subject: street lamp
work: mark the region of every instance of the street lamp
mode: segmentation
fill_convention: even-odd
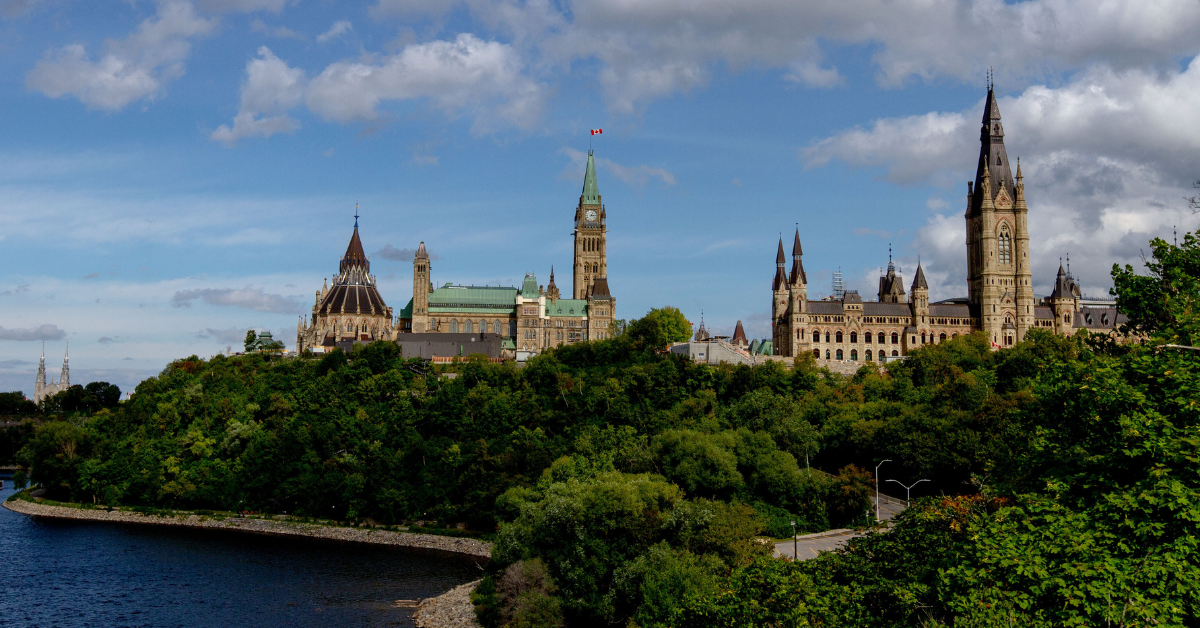
[[[794,520],[790,522],[793,529],[794,553],[794,560],[798,562],[798,538],[796,532],[796,523]]]
[[[897,480],[889,479],[890,482],[894,482],[900,485],[906,489],[906,509],[909,505],[909,501],[911,489],[921,482],[926,482],[930,480],[924,479],[919,480],[911,485],[907,486]]]
[[[880,522],[879,511],[879,504],[880,500],[879,493],[879,468],[884,463],[893,461],[889,459],[886,459],[877,464],[875,473],[876,485],[876,497],[875,504],[876,520],[878,524]]]

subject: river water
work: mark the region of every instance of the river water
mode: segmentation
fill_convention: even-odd
[[[410,609],[396,607],[396,600],[431,597],[480,576],[475,561],[461,557],[381,546],[166,527],[36,519],[0,508],[0,626],[7,628],[40,627],[271,627],[412,626]],[[12,482],[7,480],[0,501],[12,494]]]

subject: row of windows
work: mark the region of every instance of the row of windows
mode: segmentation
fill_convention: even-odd
[[[827,330],[824,334],[825,343],[835,342],[843,343],[843,332],[839,331],[832,334]],[[934,337],[932,333],[921,332],[921,344],[932,342]],[[821,343],[821,331],[813,331],[812,336],[812,343]],[[852,331],[849,335],[849,341],[852,345],[858,342],[858,333]],[[864,332],[863,337],[864,344],[870,344],[872,340],[872,332]],[[884,332],[879,332],[877,336],[877,344],[884,344],[887,338]],[[890,336],[891,344],[899,344],[899,336],[898,332],[892,332]],[[947,333],[939,333],[939,342],[945,342],[947,338]],[[803,339],[804,331],[800,328],[797,332],[797,339]],[[951,337],[956,339],[958,334],[954,333]]]
[[[449,333],[459,333],[460,329],[464,333],[475,333],[476,327],[476,323],[471,320],[460,321],[456,319],[451,319],[448,324],[449,329]],[[488,321],[481,319],[478,323],[478,330],[482,333],[488,333],[490,328],[491,333],[502,334],[502,325],[501,321],[495,321],[490,326]],[[432,319],[429,326],[433,329],[438,329],[438,319]],[[512,331],[515,334],[515,324]]]
[[[825,359],[845,360],[844,351],[838,348],[834,354],[829,349],[825,349]],[[858,361],[858,351],[855,349],[849,351],[850,361]],[[871,350],[865,350],[865,360],[870,361],[874,358]],[[821,349],[813,349],[814,358],[821,358]],[[886,357],[886,353],[883,349],[878,352],[878,358]],[[899,356],[898,350],[891,350],[891,356]]]
[[[831,335],[831,331],[825,331],[824,336],[826,344],[832,342],[843,343],[844,336],[842,331],[837,331]],[[812,342],[817,343],[821,342],[821,333],[818,329],[812,332]],[[849,343],[858,343],[858,334],[855,330],[849,333]],[[863,332],[863,342],[869,345],[872,341],[872,332]],[[886,340],[885,332],[878,332],[877,338],[879,344],[884,344]],[[899,344],[899,336],[897,332],[891,333],[891,344]],[[804,335],[804,331],[800,328],[797,332],[797,338],[802,339]]]

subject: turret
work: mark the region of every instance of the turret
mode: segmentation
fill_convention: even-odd
[[[926,323],[929,312],[929,306],[928,302],[929,288],[923,272],[923,267],[919,261],[914,278],[910,288],[910,301],[914,315],[914,321],[919,325]]]
[[[411,318],[412,322],[411,331],[415,333],[421,333],[427,331],[428,323],[428,306],[429,296],[432,291],[432,287],[430,275],[431,271],[430,257],[422,240],[419,245],[414,256],[413,267],[413,292]]]

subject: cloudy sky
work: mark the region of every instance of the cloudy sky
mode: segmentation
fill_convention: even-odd
[[[1136,263],[1149,238],[1197,226],[1183,198],[1200,175],[1200,2],[1177,0],[490,0],[0,0],[0,384],[0,389],[30,391],[42,340],[54,375],[69,341],[75,382],[108,379],[126,389],[172,359],[237,346],[248,327],[271,330],[293,347],[295,323],[344,250],[360,202],[362,236],[386,301],[398,310],[411,296],[411,249],[424,240],[434,257],[434,282],[516,285],[530,271],[544,283],[553,264],[569,289],[571,222],[592,127],[605,129],[594,143],[610,231],[610,282],[623,318],[669,303],[720,332],[743,320],[752,336],[765,336],[776,239],[800,226],[812,296],[827,295],[832,272],[841,268],[850,287],[869,295],[891,246],[908,282],[919,257],[938,299],[965,294],[964,184],[974,173],[986,69],[993,67],[1010,157],[1021,157],[1027,182],[1036,292],[1047,294],[1060,257],[1068,254],[1087,294],[1106,295],[1111,263]]]

